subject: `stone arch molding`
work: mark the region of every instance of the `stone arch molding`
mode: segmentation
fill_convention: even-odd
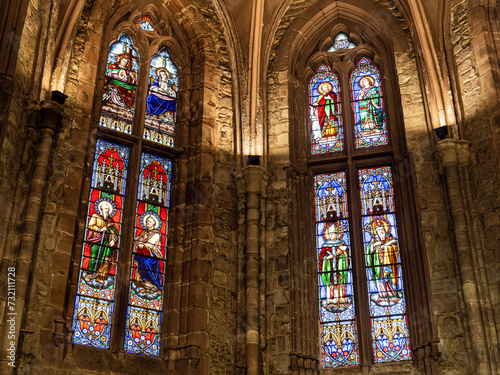
[[[86,28],[86,43],[84,56],[91,56],[95,51],[88,48],[104,42],[110,31],[129,23],[131,31],[135,28],[135,24],[144,13],[149,13],[156,22],[161,36],[174,38],[179,44],[179,52],[186,57],[196,54],[201,55],[201,60],[214,61],[216,53],[215,41],[210,37],[211,33],[210,28],[200,10],[185,0],[177,0],[171,1],[165,6],[160,1],[152,0],[148,4],[138,1],[114,0],[98,0],[93,2],[82,0],[72,0],[64,15],[58,31],[55,46],[55,57],[53,66],[46,74],[50,75],[50,87],[48,91],[57,90],[64,92],[71,61],[74,56],[75,29],[81,27]]]

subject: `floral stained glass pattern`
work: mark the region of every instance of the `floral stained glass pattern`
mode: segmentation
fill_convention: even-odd
[[[139,57],[138,53],[133,46],[132,40],[124,33],[118,40],[110,46],[108,55],[103,97],[99,124],[104,127],[129,134],[132,132],[138,71],[139,67],[138,63]]]
[[[152,57],[150,66],[149,75],[150,84],[147,97],[147,105],[145,119],[144,138],[168,146],[174,146],[174,136],[177,100],[177,91],[178,83],[177,68],[173,63],[167,50],[163,48],[159,51],[158,55]]]
[[[334,44],[329,48],[327,52],[333,52],[345,49],[352,49],[356,47],[353,43],[349,42],[347,35],[343,33],[339,33],[335,39]]]
[[[164,289],[166,262],[166,247],[167,219],[169,200],[172,163],[168,160],[148,154],[142,154],[136,210],[135,239],[133,244],[132,265],[130,276],[129,301],[128,306],[126,332],[124,347],[127,352],[157,356],[160,352],[160,338],[162,315],[164,299]]]
[[[346,185],[344,172],[329,174],[323,174],[315,176],[315,200],[316,236],[318,263],[319,296],[322,367],[327,368],[355,365],[359,363],[359,358],[354,307],[352,267]]]
[[[402,277],[400,256],[394,204],[392,176],[390,166],[371,169],[359,169],[359,183],[361,198],[363,233],[367,274],[372,335],[373,354],[375,362],[384,362],[411,359],[406,311],[406,303],[404,295]]]
[[[96,147],[84,243],[80,266],[80,271],[72,327],[74,331],[73,343],[102,348],[107,348],[109,344],[115,292],[115,278],[118,259],[118,255],[122,217],[129,149],[106,141],[98,140]]]
[[[388,135],[379,69],[373,65],[369,59],[364,57],[360,59],[356,68],[351,75],[350,80],[354,121],[355,147],[360,148],[388,145]]]
[[[324,63],[318,69],[316,74],[312,77],[309,83],[310,116],[311,126],[311,151],[313,155],[342,151],[344,142],[340,98],[340,90],[338,78]]]

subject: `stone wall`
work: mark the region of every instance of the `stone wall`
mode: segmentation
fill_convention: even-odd
[[[431,291],[432,311],[436,325],[439,342],[439,350],[442,355],[442,364],[443,374],[466,373],[467,360],[462,322],[464,318],[461,313],[458,286],[455,280],[457,268],[450,238],[452,234],[449,228],[449,219],[446,208],[446,200],[438,164],[434,157],[431,144],[431,135],[427,128],[417,67],[415,59],[410,52],[396,54],[396,64],[403,111],[407,144],[414,173],[416,188],[416,200],[420,214],[419,219],[424,247],[421,249],[426,258],[430,283],[427,289]]]
[[[469,9],[470,1],[452,1],[451,39],[459,78],[459,89],[463,104],[464,121],[463,126],[466,137],[470,142],[471,154],[471,183],[474,188],[470,192],[473,199],[470,209],[470,215],[474,218],[472,244],[479,283],[480,294],[484,304],[483,319],[482,323],[486,328],[491,349],[498,348],[498,323],[500,319],[500,202],[499,194],[500,184],[497,137],[498,129],[498,122],[491,118],[491,109],[492,105],[498,110],[498,105],[492,104],[498,85],[492,85],[494,79],[488,78],[488,53],[493,46],[485,46],[482,38],[474,40]],[[488,29],[488,19],[482,19],[480,24],[473,25],[475,32]],[[490,358],[499,364],[498,349],[496,349],[496,358]],[[481,81],[480,73],[484,75]],[[489,68],[494,70],[494,65]],[[496,11],[492,7],[491,12]]]

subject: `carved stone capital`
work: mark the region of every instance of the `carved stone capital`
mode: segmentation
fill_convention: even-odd
[[[259,166],[250,165],[243,168],[243,175],[245,183],[245,189],[246,193],[255,193],[261,195],[265,195],[265,189],[267,185],[266,181],[268,181],[267,174],[263,168]]]
[[[436,148],[439,164],[441,168],[446,168],[452,166],[458,166],[459,162],[458,153],[458,144],[457,140],[453,139],[445,139],[438,142]]]

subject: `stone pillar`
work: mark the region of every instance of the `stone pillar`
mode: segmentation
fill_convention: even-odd
[[[260,166],[250,165],[243,169],[243,176],[245,184],[246,202],[246,250],[245,254],[246,276],[246,336],[245,340],[246,362],[246,375],[259,375],[260,360],[259,337],[260,339],[259,322],[259,244],[259,225],[261,214],[260,210],[261,206],[261,196],[265,194],[265,172]]]
[[[53,101],[46,101],[41,104],[40,111],[40,120],[39,124],[40,132],[34,160],[29,193],[22,226],[21,236],[16,258],[14,270],[15,276],[15,296],[14,305],[7,305],[6,319],[13,318],[15,328],[12,335],[3,335],[0,374],[10,374],[13,369],[6,358],[9,350],[13,342],[16,349],[16,360],[18,360],[18,351],[20,340],[20,330],[24,317],[26,300],[29,294],[30,275],[33,267],[32,263],[38,230],[38,226],[45,187],[46,186],[48,166],[53,142],[54,135],[61,124],[63,107]],[[3,327],[9,328],[5,321]]]
[[[469,339],[473,358],[472,366],[475,374],[493,374],[490,364],[487,336],[485,330],[485,325],[482,308],[483,300],[480,295],[479,284],[476,276],[477,260],[474,254],[474,245],[470,235],[470,213],[467,209],[472,198],[466,193],[469,189],[465,185],[462,170],[468,168],[469,162],[469,146],[467,142],[453,139],[447,139],[439,141],[436,148],[442,173],[445,179],[454,236],[457,255],[457,261],[462,292],[465,307],[466,327],[468,326]]]

